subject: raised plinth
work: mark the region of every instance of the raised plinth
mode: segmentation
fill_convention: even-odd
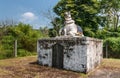
[[[85,72],[85,73],[89,72],[95,68],[95,67],[99,65],[103,57],[102,50],[102,40],[92,38],[88,37],[57,37],[55,38],[49,38],[43,39],[39,39],[37,43],[38,60],[38,61],[40,65],[42,65],[54,67],[62,69],[64,69],[80,72]]]

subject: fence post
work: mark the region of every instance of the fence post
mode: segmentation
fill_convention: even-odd
[[[14,43],[14,57],[17,57],[17,40],[15,40]]]
[[[108,42],[106,42],[106,58],[108,58]]]

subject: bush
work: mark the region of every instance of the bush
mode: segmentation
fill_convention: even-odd
[[[2,50],[4,51],[0,51],[0,59],[5,59],[14,57],[14,55],[12,50]]]
[[[0,48],[0,59],[4,59],[13,57],[13,40],[14,40],[12,36],[3,36],[1,41]]]
[[[47,31],[46,29],[46,33],[43,32],[36,29],[33,29],[32,26],[31,26],[28,24],[18,23],[20,24],[12,26],[8,26],[6,27],[1,29],[0,34],[0,59],[9,58],[14,56],[14,41],[17,40],[17,46],[18,52],[18,56],[22,56],[33,55],[37,53],[35,52],[37,47],[37,45],[36,47],[37,41],[39,38],[48,37]],[[4,30],[6,31],[3,31]]]
[[[95,33],[91,30],[93,29],[91,29],[87,27],[83,29],[85,30],[83,32],[85,36],[94,37],[95,35]]]
[[[98,30],[95,36],[97,38],[101,39],[105,39],[107,36],[108,31],[104,29],[100,29],[102,30]]]
[[[36,52],[30,52],[26,50],[22,49],[18,49],[18,54],[16,54],[20,57],[27,56],[36,55]]]
[[[112,38],[114,37],[110,38],[112,37],[105,39],[104,44],[104,47],[107,47],[105,45],[108,45],[107,49],[108,47],[108,57],[113,58],[120,58],[120,37],[116,38]]]

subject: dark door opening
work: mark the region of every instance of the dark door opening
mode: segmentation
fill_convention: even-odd
[[[52,67],[58,68],[62,69],[63,67],[63,51],[64,47],[61,45],[57,43],[58,44],[53,45],[52,50]]]

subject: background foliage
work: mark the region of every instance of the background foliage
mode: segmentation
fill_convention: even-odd
[[[53,9],[56,14],[58,15],[59,19],[61,19],[61,22],[56,23],[63,25],[60,27],[64,26],[64,12],[69,11],[71,12],[72,17],[75,21],[76,24],[82,27],[84,35],[87,36],[102,39],[104,40],[104,48],[107,48],[108,52],[108,57],[116,58],[120,58],[120,51],[119,47],[120,47],[119,43],[120,35],[120,29],[119,25],[120,21],[120,0],[66,0],[60,0]],[[53,28],[52,30],[56,31],[53,24]],[[103,52],[106,52],[106,49],[103,49]],[[56,34],[53,35],[56,36]],[[105,46],[108,45],[108,47]]]
[[[120,45],[120,37],[116,38],[112,37],[111,38],[107,38],[104,43],[105,44],[107,44],[107,46],[109,50],[108,49],[109,52],[107,56],[107,57],[116,58],[120,58],[120,47],[119,49]]]
[[[103,52],[106,53],[106,47],[108,51],[108,57],[116,58],[120,58],[120,48],[119,50],[120,44],[120,4],[120,0],[61,0],[54,6],[53,11],[57,14],[55,15],[51,15],[51,13],[48,13],[47,16],[51,21],[52,28],[44,27],[45,28],[40,27],[40,29],[33,29],[31,25],[27,24],[19,23],[14,23],[13,21],[9,22],[4,22],[6,21],[0,22],[0,59],[4,58],[8,58],[13,57],[13,51],[14,45],[13,45],[15,40],[19,41],[18,42],[18,56],[24,56],[34,54],[36,53],[36,42],[39,38],[48,37],[54,37],[59,35],[59,31],[64,25],[64,12],[69,11],[71,12],[71,15],[73,19],[74,19],[76,24],[82,27],[84,35],[87,36],[96,38],[103,39],[104,43]],[[107,44],[107,48],[106,46]]]
[[[14,57],[14,41],[17,40],[18,47],[17,45],[18,51],[18,56],[25,56],[29,55],[36,54],[37,41],[39,38],[48,37],[47,30],[45,31],[44,32],[45,28],[35,29],[31,28],[33,27],[28,24],[19,23],[16,25],[10,25],[6,26],[2,25],[0,29],[1,30],[0,33],[0,59]],[[45,33],[47,34],[42,34]]]

